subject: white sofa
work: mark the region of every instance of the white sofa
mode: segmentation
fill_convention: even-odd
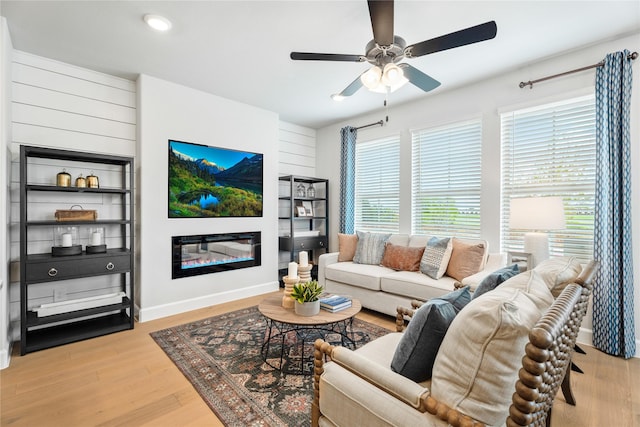
[[[320,255],[318,266],[318,282],[328,292],[338,294],[348,295],[359,300],[363,307],[393,316],[398,306],[410,306],[410,302],[415,299],[424,301],[441,296],[453,290],[457,280],[446,275],[436,280],[418,271],[398,271],[378,265],[358,264],[351,261],[338,262],[338,252],[334,252]],[[484,259],[480,271],[461,280],[462,285],[470,285],[472,292],[483,278],[506,265],[507,258],[505,254],[496,253],[490,254],[488,250],[488,244],[485,240],[459,239],[468,244],[483,244],[485,249]],[[392,234],[387,242],[394,245],[416,247],[425,247],[431,236],[399,234]]]

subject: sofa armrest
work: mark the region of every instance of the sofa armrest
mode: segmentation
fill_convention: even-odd
[[[320,255],[318,259],[318,282],[320,286],[325,287],[325,270],[328,265],[333,264],[338,262],[338,258],[339,252],[333,252],[331,253],[325,253]]]
[[[487,261],[483,269],[477,273],[467,277],[462,280],[461,282],[463,286],[470,286],[470,291],[473,292],[486,276],[497,270],[506,266],[507,260],[507,253],[491,253],[488,257]]]
[[[349,349],[337,346],[333,346],[318,338],[314,344],[314,397],[312,407],[312,426],[317,427],[321,416],[320,407],[320,379],[324,371],[324,362],[325,356],[329,356],[332,362],[375,387],[388,394],[390,399],[396,399],[398,403],[405,404],[422,413],[427,412],[454,427],[484,427],[484,424],[479,422],[468,416],[431,397],[430,390],[407,378],[388,369],[384,369],[380,365]],[[349,381],[349,377],[345,375],[345,381]],[[367,393],[366,389],[361,392]]]

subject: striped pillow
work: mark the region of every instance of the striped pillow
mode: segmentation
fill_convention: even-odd
[[[357,231],[358,241],[354,258],[352,262],[360,264],[380,265],[385,249],[385,244],[391,235],[392,234],[375,233],[363,232]]]

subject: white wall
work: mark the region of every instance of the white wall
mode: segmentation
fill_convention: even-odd
[[[138,78],[139,136],[138,165],[139,195],[138,210],[139,294],[139,321],[145,321],[210,305],[276,290],[278,286],[277,269],[277,188],[278,166],[278,118],[277,114],[144,75]],[[263,153],[264,157],[263,217],[257,218],[168,219],[167,214],[167,187],[168,139]],[[262,266],[171,280],[171,236],[210,233],[238,232],[259,230],[262,234]]]
[[[11,58],[11,94],[6,96],[3,90],[3,99],[11,102],[11,142],[8,147],[11,164],[10,187],[10,269],[9,310],[12,325],[10,339],[18,340],[19,336],[20,307],[19,262],[19,205],[20,201],[19,162],[20,144],[128,156],[135,156],[136,134],[136,88],[134,82],[15,50]],[[57,297],[63,295],[62,299],[71,299],[111,292],[115,284],[107,276],[91,281],[59,281],[30,288],[30,306],[54,301],[54,292],[58,290]],[[68,203],[63,194],[39,199],[43,202],[30,204],[30,218],[35,219],[53,219],[55,210],[69,208]],[[37,167],[33,167],[29,175],[33,182],[55,184],[55,175],[66,166],[63,161],[39,160]],[[53,244],[53,230],[40,229],[36,240],[29,244],[30,253],[47,252]],[[96,209],[100,217],[109,217],[107,213],[117,208],[109,197],[99,196],[86,201],[85,209]],[[92,166],[68,169],[74,180],[81,172],[86,176],[91,171]],[[108,186],[109,168],[94,171],[101,178],[101,185]]]
[[[297,175],[302,176],[315,177],[316,164],[316,130],[303,127],[290,123],[279,121],[279,128],[278,171],[280,175]]]
[[[410,234],[410,181],[411,166],[410,159],[410,130],[459,121],[481,116],[483,129],[483,168],[482,177],[483,185],[481,205],[482,219],[482,237],[488,240],[492,251],[500,251],[500,126],[499,113],[505,109],[532,106],[594,91],[595,71],[591,70],[536,84],[533,89],[518,87],[518,83],[597,63],[608,53],[625,49],[640,51],[640,33],[619,40],[606,42],[577,51],[570,52],[517,69],[479,83],[447,91],[446,76],[433,76],[442,82],[442,90],[413,103],[393,107],[393,94],[389,111],[389,123],[382,127],[372,127],[358,131],[358,140],[363,141],[397,134],[401,135],[401,179],[403,191],[400,199],[401,232]],[[331,179],[331,236],[335,236],[338,230],[339,161],[340,144],[339,129],[345,125],[359,126],[384,119],[384,111],[355,118],[320,129],[317,133],[317,169],[319,176]],[[636,338],[640,339],[640,233],[640,93],[640,61],[636,60],[633,68],[632,121],[631,125],[633,174],[632,209],[634,221],[633,225],[635,285],[635,314]],[[589,314],[582,326],[585,331],[581,342],[590,342],[591,318]],[[331,250],[337,250],[337,238],[331,240]],[[401,90],[417,90],[411,86]]]
[[[11,342],[9,338],[9,329],[10,325],[8,288],[9,288],[8,262],[9,242],[7,238],[9,223],[9,205],[7,201],[9,192],[10,172],[10,157],[8,149],[8,145],[11,138],[11,117],[10,110],[11,88],[11,58],[13,49],[5,17],[0,17],[0,94],[3,94],[0,98],[0,261],[0,369],[7,367],[9,363],[11,350]]]

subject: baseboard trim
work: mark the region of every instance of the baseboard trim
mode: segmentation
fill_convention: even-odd
[[[141,323],[190,311],[252,296],[273,292],[279,289],[279,283],[276,281],[241,289],[213,294],[200,297],[152,307],[138,309],[138,321]]]
[[[593,344],[593,333],[591,329],[581,328],[580,329],[576,342],[582,344],[588,345],[592,347],[596,347]],[[633,358],[640,358],[640,352],[637,350],[640,350],[640,340],[636,339],[636,352]]]

